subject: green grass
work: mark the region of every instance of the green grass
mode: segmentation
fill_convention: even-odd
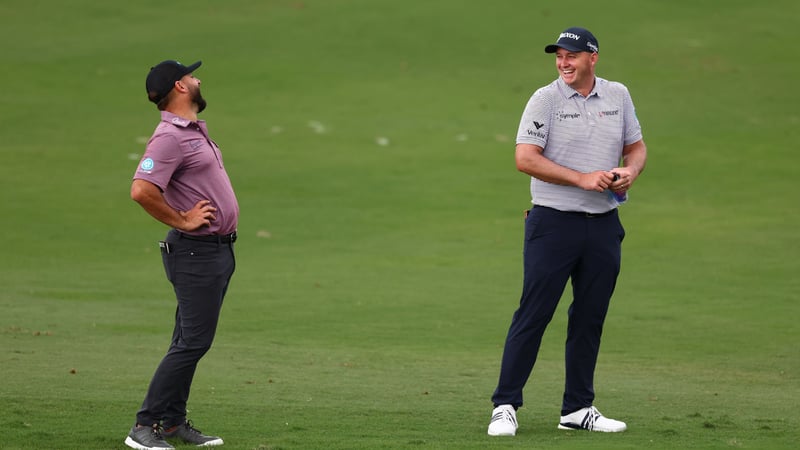
[[[579,1],[568,6],[518,0],[493,2],[340,0],[75,2],[9,0],[0,4],[0,37],[5,42],[0,119],[4,239],[0,261],[0,425],[3,449],[119,449],[168,341],[174,304],[154,243],[167,231],[128,199],[129,180],[158,115],[143,94],[146,70],[161,59],[204,60],[200,71],[211,134],[221,146],[242,207],[236,268],[214,349],[201,361],[190,402],[190,415],[202,430],[224,436],[227,449],[564,448],[795,448],[800,421],[792,411],[800,400],[800,312],[798,176],[799,95],[793,85],[800,75],[792,44],[800,41],[800,4],[793,1]],[[514,439],[488,438],[486,429],[504,338],[521,286],[521,212],[528,205],[527,180],[513,165],[513,138],[522,109],[532,91],[556,78],[553,62],[541,49],[571,24],[589,27],[601,40],[600,76],[626,83],[632,92],[650,152],[648,167],[621,212],[627,231],[622,274],[608,319],[597,374],[597,406],[630,425],[625,434],[603,435],[555,430],[562,389],[566,296],[546,335],[520,414],[521,429]]]

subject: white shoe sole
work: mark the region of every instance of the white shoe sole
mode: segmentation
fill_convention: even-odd
[[[132,438],[129,435],[124,442],[128,447],[139,450],[174,450],[174,447],[147,447],[142,445],[138,443]]]
[[[515,436],[515,432],[502,432],[498,433],[496,432],[494,433],[490,431],[488,433],[489,436]]]
[[[567,426],[560,423],[557,428],[561,430],[584,430],[598,432],[621,432],[625,431],[628,427],[623,427],[620,429],[607,429],[595,428],[591,430],[586,429],[579,426]]]

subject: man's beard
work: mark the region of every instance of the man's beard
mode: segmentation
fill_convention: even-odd
[[[206,100],[202,96],[198,87],[192,92],[192,102],[197,105],[198,110],[196,111],[199,113],[203,111],[206,108],[207,104]]]

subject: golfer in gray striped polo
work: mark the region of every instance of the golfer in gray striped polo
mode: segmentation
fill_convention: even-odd
[[[530,188],[533,206],[527,214],[525,224],[523,288],[518,309],[514,313],[505,343],[498,384],[492,398],[494,406],[488,430],[491,436],[514,436],[518,427],[516,412],[523,404],[523,390],[534,367],[544,331],[551,320],[568,281],[572,284],[573,300],[569,308],[565,357],[566,379],[558,428],[611,432],[625,431],[627,424],[604,417],[594,406],[594,374],[604,322],[620,269],[621,246],[625,233],[616,211],[645,167],[646,148],[630,94],[623,84],[595,76],[595,67],[599,58],[599,43],[592,33],[583,28],[573,27],[560,34],[556,43],[545,47],[545,52],[554,54],[559,78],[535,92],[526,105],[518,130],[515,158],[518,170],[531,176]]]

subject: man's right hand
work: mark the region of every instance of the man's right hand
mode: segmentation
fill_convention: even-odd
[[[584,173],[580,175],[579,187],[585,190],[591,191],[602,192],[609,188],[614,178],[614,174],[609,171],[594,171],[596,172]]]

